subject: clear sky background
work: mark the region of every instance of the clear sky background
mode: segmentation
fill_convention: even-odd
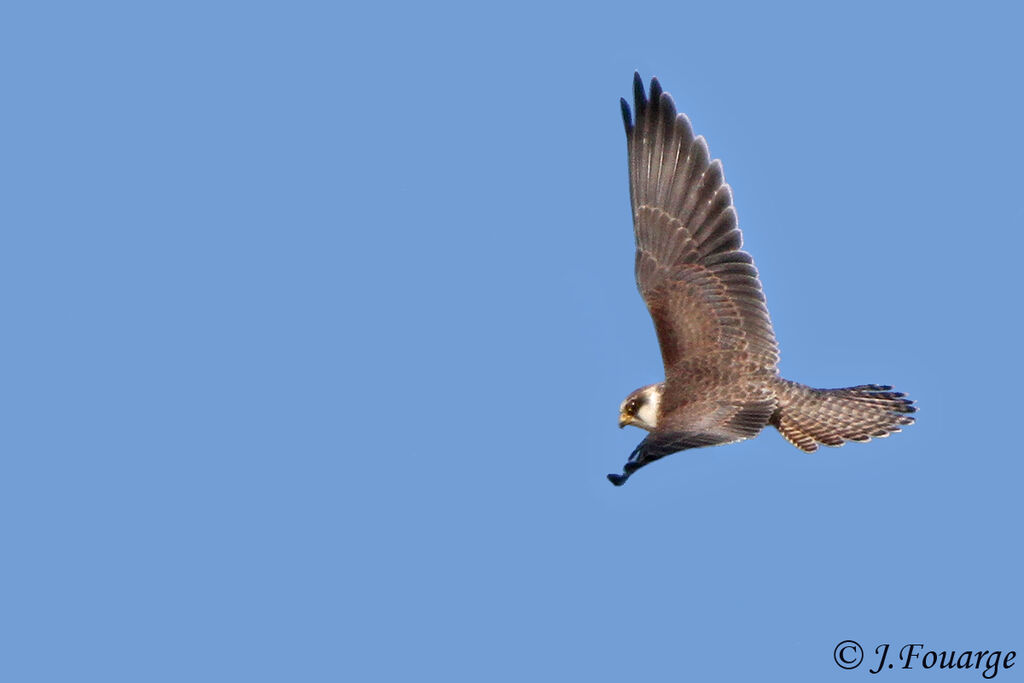
[[[701,4],[257,3],[36,3],[0,16],[3,361],[0,475],[0,679],[7,681],[492,681],[875,680],[866,670],[840,671],[832,659],[836,643],[922,643],[929,649],[1022,650],[1021,660],[997,679],[1019,680],[1024,670],[1020,304],[1023,15],[998,4]],[[614,489],[604,475],[619,470],[642,432],[616,429],[617,405],[632,389],[663,377],[653,328],[635,288],[625,146],[617,98],[629,95],[633,70],[658,77],[725,165],[747,246],[759,265],[787,377],[820,387],[891,382],[920,403],[919,423],[894,438],[803,455],[770,429],[755,440],[672,456]],[[919,665],[877,679],[981,681],[980,672],[923,671]]]

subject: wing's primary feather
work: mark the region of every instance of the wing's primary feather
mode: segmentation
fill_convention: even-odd
[[[648,98],[639,74],[634,77],[635,122],[627,102],[621,104],[628,143],[631,197],[636,241],[636,280],[654,321],[669,382],[674,375],[724,363],[774,371],[778,361],[778,350],[757,271],[750,256],[744,250],[730,190],[718,160],[711,160],[704,137],[695,137],[686,115],[678,114],[672,99],[653,78]]]

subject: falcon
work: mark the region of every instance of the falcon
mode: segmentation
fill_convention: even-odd
[[[725,182],[720,160],[711,160],[704,137],[694,136],[688,117],[677,113],[672,97],[652,78],[649,96],[638,73],[634,75],[635,122],[627,100],[621,100],[628,150],[631,201],[636,245],[635,278],[654,323],[665,370],[665,381],[636,389],[620,405],[619,426],[633,425],[650,432],[629,457],[621,474],[608,474],[611,483],[620,487],[635,471],[656,460],[680,451],[750,439],[772,424],[793,446],[811,454],[819,445],[836,446],[886,436],[913,422],[914,403],[888,386],[871,384],[835,389],[817,389],[781,378],[778,371],[779,351],[756,268],[750,255],[741,249],[742,240],[730,187]]]

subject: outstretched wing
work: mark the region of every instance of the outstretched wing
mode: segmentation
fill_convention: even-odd
[[[634,76],[636,119],[634,124],[628,103],[622,99],[622,111],[628,142],[631,196],[636,240],[636,281],[653,319],[660,344],[667,378],[706,370],[718,373],[722,365],[740,363],[745,367],[775,370],[778,360],[778,350],[757,271],[750,256],[743,250],[730,188],[725,182],[720,160],[711,161],[704,137],[694,137],[687,116],[677,113],[672,98],[663,92],[657,79],[652,79],[649,100],[639,73]]]

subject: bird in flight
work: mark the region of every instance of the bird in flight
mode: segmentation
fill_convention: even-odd
[[[815,389],[778,376],[778,348],[756,268],[750,255],[741,249],[741,235],[729,185],[725,184],[721,161],[711,159],[703,136],[694,136],[687,116],[677,113],[671,96],[652,78],[649,97],[638,73],[634,75],[635,122],[626,99],[620,100],[627,138],[631,198],[636,244],[635,278],[654,323],[664,363],[665,381],[637,389],[620,406],[619,426],[634,425],[650,432],[629,457],[621,474],[608,474],[611,483],[620,487],[635,471],[660,458],[687,449],[732,443],[753,437],[771,424],[793,445],[810,454],[821,444],[830,446],[888,436],[913,422],[914,403],[888,386],[870,384],[838,389]]]

